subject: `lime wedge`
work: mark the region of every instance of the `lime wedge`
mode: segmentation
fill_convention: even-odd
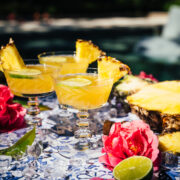
[[[28,132],[21,138],[12,146],[8,148],[4,149],[1,149],[0,151],[0,155],[4,155],[11,156],[14,158],[16,158],[21,157],[26,150],[28,146],[32,145],[33,141],[34,143],[35,135],[35,128],[32,129],[32,130]]]
[[[113,171],[113,176],[114,174],[115,179],[120,180],[150,180],[152,179],[153,171],[153,166],[152,162],[149,158],[142,156],[132,156],[122,161],[115,167]]]
[[[48,61],[49,62],[58,63],[62,63],[67,61],[67,58],[66,57],[58,56],[48,56],[50,57],[46,57],[42,58],[42,61],[47,62]]]
[[[84,78],[80,78],[78,77],[76,78],[71,78],[64,80],[59,83],[59,85],[64,85],[74,87],[81,87],[89,85],[92,83],[89,79]]]
[[[36,69],[30,69],[26,68],[28,69],[24,69],[16,71],[10,71],[9,73],[10,77],[15,78],[19,78],[32,79],[36,78],[37,75],[41,74],[41,71]]]

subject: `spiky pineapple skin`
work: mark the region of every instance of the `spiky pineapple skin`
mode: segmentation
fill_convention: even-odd
[[[140,118],[150,125],[151,129],[152,129],[156,132],[161,133],[173,132],[180,131],[180,103],[179,99],[180,87],[180,81],[165,81],[163,82],[157,83],[153,85],[146,87],[134,95],[128,97],[128,101],[130,105],[132,113],[133,113],[137,114]]]
[[[156,82],[150,81],[148,80],[150,79],[142,79],[136,76],[132,75],[126,75],[123,79],[119,81],[117,85],[112,89],[112,91],[109,102],[111,105],[111,99],[115,99],[116,102],[115,105],[114,105],[117,110],[118,114],[118,116],[126,116],[131,110],[130,106],[127,100],[127,96],[131,95],[137,92],[144,87],[150,84],[154,83]],[[127,88],[127,84],[128,85],[128,89],[125,90],[122,86],[124,87],[124,83],[125,84]],[[132,84],[133,82],[133,86]]]
[[[137,115],[141,119],[145,122],[149,124],[152,130],[159,133],[168,133],[178,131],[180,131],[180,115],[176,115],[164,114],[157,111],[150,111],[138,106],[131,104],[130,103],[131,112]]]
[[[149,111],[141,107],[134,105],[130,104],[130,108],[132,113],[136,114],[138,117],[146,123],[150,125],[150,128],[154,131],[158,133],[161,133],[162,131],[162,122],[160,113],[155,111]]]

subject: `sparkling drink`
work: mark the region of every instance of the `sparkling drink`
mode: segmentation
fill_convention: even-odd
[[[74,73],[85,73],[88,67],[89,63],[87,59],[78,59],[74,53],[74,52],[67,51],[65,52],[54,52],[56,53],[51,52],[43,53],[39,55],[38,56],[40,63],[43,64],[51,65],[60,67],[61,69],[61,73],[62,75]]]
[[[22,75],[22,70],[18,71],[19,70],[13,71],[9,70],[5,70],[5,74],[8,85],[13,93],[14,94],[18,96],[26,97],[33,96],[42,96],[46,94],[50,93],[55,90],[54,89],[51,75],[54,73],[54,67],[50,66],[36,65],[28,65],[26,70],[25,72],[24,70]]]
[[[61,75],[55,78],[55,90],[60,104],[67,105],[72,107],[78,110],[77,115],[78,119],[76,122],[77,126],[79,127],[77,131],[75,131],[75,136],[78,140],[78,141],[75,145],[76,149],[82,150],[87,149],[90,145],[88,138],[91,137],[91,132],[88,127],[89,127],[89,122],[88,117],[89,115],[88,110],[93,109],[99,108],[106,103],[110,94],[113,84],[113,78],[103,79],[99,78],[97,73],[97,69],[95,69],[89,68],[87,73],[81,73],[73,74]]]
[[[91,109],[95,109],[100,107],[107,102],[113,83],[113,80],[100,80],[97,75],[98,74],[90,73],[85,73],[83,74],[63,76],[56,79],[56,83],[55,88],[59,102],[62,104],[65,104],[74,107],[74,108],[86,110]]]
[[[28,60],[24,61],[29,65],[25,65],[23,68],[16,70],[11,70],[3,69],[8,85],[13,94],[19,96],[24,97],[28,97],[28,106],[26,120],[27,124],[41,126],[42,122],[42,119],[38,116],[37,116],[40,112],[38,98],[40,96],[44,96],[48,95],[54,91],[53,78],[53,76],[57,76],[60,70],[60,69],[55,66],[51,66],[47,65],[37,64],[37,61]]]

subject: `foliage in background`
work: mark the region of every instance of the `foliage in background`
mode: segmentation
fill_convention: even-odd
[[[29,19],[38,18],[38,14],[46,13],[45,16],[49,15],[55,17],[65,17],[70,16],[70,17],[74,16],[78,17],[83,16],[88,16],[88,17],[112,15],[131,16],[137,16],[144,15],[151,11],[167,11],[172,4],[180,4],[180,0],[148,0],[150,1],[144,0],[85,0],[87,1],[81,0],[68,0],[64,1],[54,0],[50,1],[46,0],[36,0],[38,1],[32,0],[21,1],[15,0],[11,0],[7,1],[2,1],[0,8],[0,18],[7,18],[10,13],[10,18]]]

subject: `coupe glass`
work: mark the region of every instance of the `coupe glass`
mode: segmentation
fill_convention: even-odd
[[[95,68],[88,68],[87,72],[85,73],[78,73],[62,75],[56,77],[54,83],[55,81],[55,90],[60,104],[67,105],[74,108],[78,110],[77,113],[78,121],[77,119],[76,123],[78,127],[77,132],[76,130],[74,134],[77,139],[77,141],[75,144],[75,148],[78,150],[84,150],[90,148],[91,143],[90,142],[91,132],[89,128],[89,122],[88,117],[89,115],[88,110],[92,109],[96,109],[99,108],[106,103],[110,94],[113,84],[113,79],[102,79],[98,78],[97,69]]]
[[[26,119],[26,123],[29,125],[34,125],[41,126],[42,124],[42,120],[39,115],[40,111],[39,106],[38,97],[46,96],[50,94],[54,91],[53,80],[52,76],[57,76],[60,70],[57,67],[49,65],[44,64],[40,64],[39,65],[38,60],[25,60],[26,68],[27,68],[22,74],[22,70],[9,70],[5,69],[3,70],[9,87],[13,94],[17,96],[28,98],[28,103],[27,101],[28,106]]]
[[[81,63],[80,61],[77,61],[76,52],[74,51],[58,51],[54,52],[45,52],[38,55],[39,60],[41,64],[44,64],[56,66],[61,68],[61,70],[60,74],[62,75],[74,73],[85,73],[89,65],[87,60],[85,59],[81,59]],[[66,120],[66,118],[71,118],[73,117],[73,113],[67,110],[67,105],[63,104],[61,104],[59,110],[59,107],[54,109],[53,113],[52,111],[52,116],[54,116],[61,120]]]

